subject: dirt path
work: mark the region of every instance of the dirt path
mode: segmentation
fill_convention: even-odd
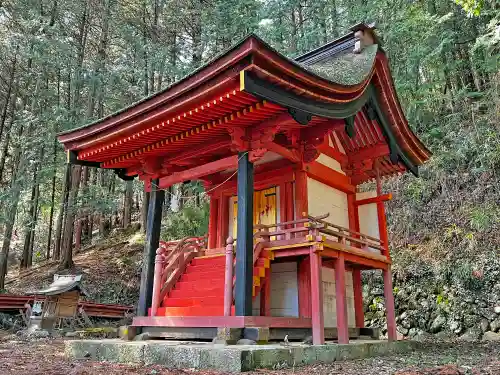
[[[340,362],[328,365],[318,365],[278,371],[263,370],[248,374],[258,374],[281,375],[285,374],[310,375],[393,375],[500,375],[500,343],[476,344],[467,343],[453,344],[429,344],[427,349],[405,355],[373,358],[364,360]],[[158,366],[151,366],[145,367],[97,362],[86,360],[70,360],[64,357],[64,346],[61,340],[42,340],[27,342],[9,340],[5,337],[0,338],[0,375],[29,375],[33,374],[54,375],[116,375],[120,374],[139,375],[171,375],[190,374],[196,372],[191,370],[167,370]],[[215,375],[219,373],[208,371],[197,372],[206,375]]]

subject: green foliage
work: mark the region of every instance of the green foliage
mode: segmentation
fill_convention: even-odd
[[[484,5],[484,0],[455,0],[455,2],[461,6],[470,16],[479,16]]]
[[[470,224],[472,228],[479,232],[485,231],[489,229],[495,222],[498,223],[500,219],[498,208],[496,205],[490,205],[492,204],[478,207],[473,207],[470,212]]]
[[[191,206],[186,206],[179,212],[173,213],[175,212],[169,213],[163,221],[165,223],[162,227],[161,234],[161,238],[166,241],[170,240],[179,239],[190,236],[202,236],[206,234],[208,230],[208,204],[204,203],[201,207]]]

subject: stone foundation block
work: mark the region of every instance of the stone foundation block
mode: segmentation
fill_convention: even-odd
[[[269,327],[249,327],[243,329],[243,334],[242,334],[244,339],[252,340],[260,344],[269,342],[270,336],[270,331]]]
[[[118,330],[118,337],[123,340],[127,341],[131,341],[134,340],[135,336],[137,335],[137,331],[136,327],[132,326],[120,326]]]
[[[97,354],[98,360],[103,360],[111,362],[122,363],[137,363],[142,364],[145,344],[141,342],[131,342],[124,346],[121,340],[111,341],[103,341],[97,350]]]
[[[240,328],[236,328],[222,327],[217,329],[217,335],[215,339],[217,342],[221,342],[225,341],[228,344],[236,344],[239,339],[242,338],[242,329]]]

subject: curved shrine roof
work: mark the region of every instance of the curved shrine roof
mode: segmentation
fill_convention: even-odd
[[[137,174],[134,165],[150,156],[168,157],[170,165],[178,154],[206,144],[208,139],[225,146],[234,127],[256,126],[266,120],[281,119],[289,113],[309,117],[307,129],[325,121],[346,121],[346,132],[337,126],[334,131],[348,156],[368,150],[369,146],[389,145],[388,155],[382,155],[383,174],[387,175],[409,170],[416,174],[417,168],[430,157],[430,153],[410,129],[396,95],[386,56],[377,44],[366,45],[358,54],[353,52],[356,41],[354,31],[349,34],[292,60],[279,53],[255,35],[250,35],[206,64],[166,89],[91,124],[59,134],[58,138],[70,152],[73,162],[115,169],[123,169],[129,175]],[[298,123],[282,122],[279,126],[301,127]]]

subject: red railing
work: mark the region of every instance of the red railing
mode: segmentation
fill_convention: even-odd
[[[169,293],[176,282],[182,274],[189,263],[195,256],[201,256],[206,247],[206,237],[187,237],[180,240],[160,243],[160,248],[156,251],[153,289],[151,315],[155,316],[162,300]]]

